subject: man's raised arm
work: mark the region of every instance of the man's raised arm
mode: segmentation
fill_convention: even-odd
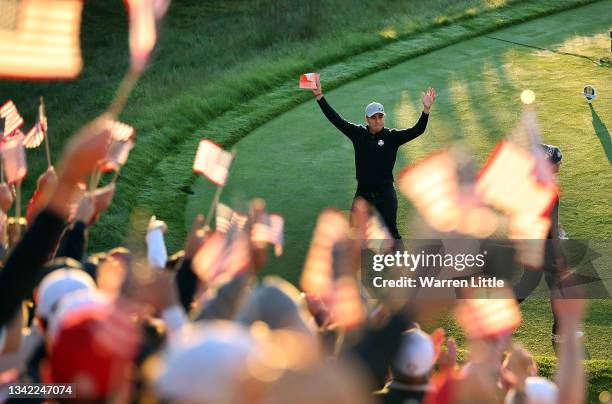
[[[329,121],[345,135],[352,140],[357,134],[359,130],[359,126],[354,124],[347,121],[338,114],[327,102],[323,95],[320,79],[317,79],[316,82],[317,88],[312,90],[322,111]]]
[[[421,135],[425,130],[427,125],[431,107],[435,101],[436,97],[435,89],[429,87],[426,93],[422,93],[423,111],[417,123],[411,128],[400,130],[392,130],[393,134],[393,139],[400,145],[401,145]]]

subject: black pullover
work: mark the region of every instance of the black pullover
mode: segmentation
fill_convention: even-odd
[[[318,102],[321,109],[330,122],[352,141],[355,153],[356,178],[360,189],[376,189],[393,182],[393,169],[396,159],[396,153],[400,146],[424,133],[427,125],[429,114],[423,112],[414,127],[402,130],[385,128],[375,135],[371,134],[366,126],[353,124],[342,118],[327,102],[323,96]]]

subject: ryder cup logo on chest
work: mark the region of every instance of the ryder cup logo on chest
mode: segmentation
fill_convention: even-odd
[[[381,138],[378,142],[378,146],[381,146],[381,148],[384,144],[384,142]]]

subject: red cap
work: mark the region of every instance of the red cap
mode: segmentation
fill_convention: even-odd
[[[79,311],[70,314],[61,322],[57,336],[52,345],[51,352],[51,375],[53,383],[75,383],[78,397],[86,399],[99,399],[104,398],[118,391],[123,383],[130,380],[130,374],[133,368],[133,362],[140,344],[140,334],[137,326],[126,313],[114,308],[102,308],[98,307]]]

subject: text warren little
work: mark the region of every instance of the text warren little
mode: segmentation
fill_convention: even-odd
[[[454,279],[437,279],[434,277],[419,277],[415,278],[405,277],[401,277],[397,279],[385,279],[382,277],[373,277],[373,286],[376,288],[412,288],[416,287],[429,288],[442,288],[493,287],[501,288],[505,286],[504,280],[498,279],[496,277],[486,278]]]

